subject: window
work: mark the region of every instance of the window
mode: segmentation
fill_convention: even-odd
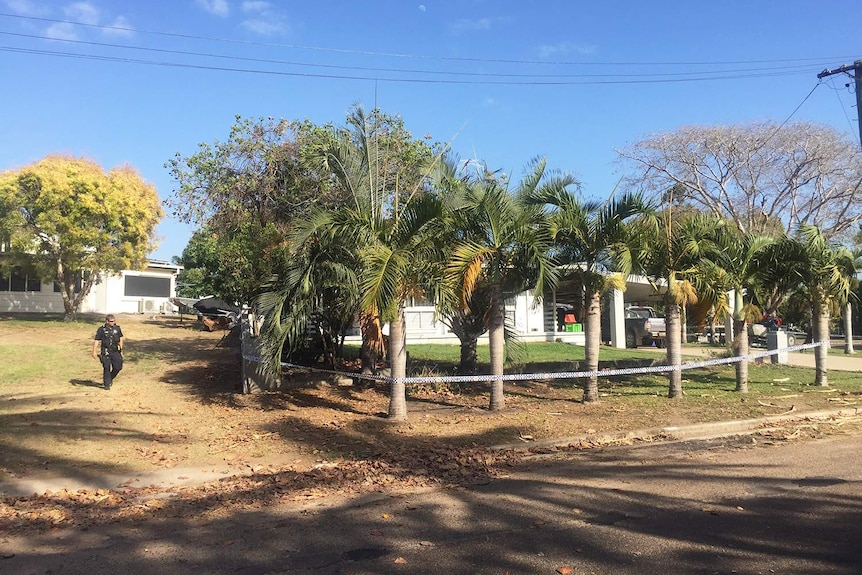
[[[33,275],[25,273],[20,267],[14,267],[9,275],[0,277],[0,292],[36,292],[41,291],[41,280]]]
[[[434,304],[433,302],[427,299],[423,296],[411,296],[406,302],[408,307],[423,306],[433,306]]]
[[[75,273],[74,284],[74,293],[79,293],[82,291],[83,283],[83,278],[90,278],[90,272],[83,273],[79,271]],[[54,282],[54,293],[60,293],[61,290],[59,282]]]
[[[133,276],[125,275],[124,296],[131,297],[162,297],[166,298],[171,296],[170,285],[171,287],[171,279],[163,277]]]

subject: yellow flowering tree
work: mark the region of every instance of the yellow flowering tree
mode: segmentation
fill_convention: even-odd
[[[141,269],[146,263],[148,254],[155,246],[155,228],[164,214],[155,188],[144,180],[133,167],[123,166],[106,171],[96,163],[86,159],[60,155],[50,155],[36,163],[0,174],[0,230],[9,242],[12,259],[17,265],[25,265],[45,281],[54,281],[59,285],[64,305],[64,319],[73,320],[80,305],[101,273],[119,272],[124,269]]]

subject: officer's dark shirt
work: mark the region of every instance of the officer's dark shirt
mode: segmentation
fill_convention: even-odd
[[[119,351],[119,346],[120,338],[123,337],[123,332],[119,325],[115,324],[112,326],[106,324],[99,327],[95,335],[95,340],[101,341],[101,349],[102,353]]]

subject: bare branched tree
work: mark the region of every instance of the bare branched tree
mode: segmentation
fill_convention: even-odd
[[[642,140],[618,152],[625,163],[628,181],[632,186],[660,196],[673,187],[679,199],[733,221],[741,233],[771,233],[780,227],[786,230],[797,230],[801,224],[815,225],[832,239],[838,240],[855,233],[862,218],[862,152],[850,137],[826,126],[801,122],[779,125],[770,121],[726,126],[688,126]]]

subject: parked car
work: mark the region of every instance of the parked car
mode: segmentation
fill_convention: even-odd
[[[648,346],[654,344],[658,347],[664,347],[666,339],[666,327],[665,318],[651,307],[645,306],[630,306],[625,309],[625,332],[626,348],[636,348],[639,344]]]
[[[781,325],[780,319],[777,322],[775,318],[767,318],[757,323],[749,324],[748,329],[750,345],[765,347],[767,346],[767,335],[770,331],[775,332],[781,331],[786,333],[787,346],[792,346],[806,342],[807,334],[803,331],[796,329],[791,325],[785,327]]]

